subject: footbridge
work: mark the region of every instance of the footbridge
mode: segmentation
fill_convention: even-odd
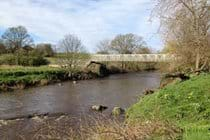
[[[109,62],[149,62],[171,62],[177,59],[176,58],[174,55],[168,54],[90,54],[89,58],[86,60],[82,61],[81,60],[79,65],[81,65],[83,67],[87,67],[92,63]],[[60,65],[56,64],[52,64],[48,66],[55,67],[60,67]],[[68,61],[70,60],[65,60]]]
[[[123,61],[126,62],[170,62],[175,60],[175,56],[170,54],[92,54],[90,57],[90,61],[93,62],[123,62]]]

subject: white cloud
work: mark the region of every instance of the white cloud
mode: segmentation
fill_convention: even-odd
[[[143,36],[148,40],[149,36],[156,32],[157,24],[150,25],[148,21],[148,17],[150,14],[149,8],[151,8],[151,4],[150,0],[44,0],[0,0],[0,28],[6,28],[12,26],[22,25],[27,27],[30,32],[41,39],[40,41],[44,41],[49,42],[56,43],[66,34],[70,33],[78,35],[82,40],[85,46],[87,46],[90,51],[93,51],[96,44],[99,41],[106,38],[110,38],[119,33],[133,32]],[[152,44],[153,42],[149,40],[149,44],[153,45]]]

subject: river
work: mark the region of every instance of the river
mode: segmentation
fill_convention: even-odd
[[[157,72],[141,72],[139,73],[132,73],[111,75],[111,76],[101,79],[90,80],[84,81],[78,81],[76,85],[71,82],[65,82],[61,84],[48,85],[48,86],[32,88],[23,90],[19,90],[11,92],[1,93],[0,96],[0,119],[5,119],[37,113],[37,114],[48,113],[61,113],[59,112],[67,113],[73,116],[89,115],[91,111],[90,108],[93,105],[103,105],[108,106],[108,110],[105,111],[109,114],[114,106],[118,106],[123,108],[127,108],[138,100],[138,98],[144,90],[149,89],[154,89],[158,87],[160,83],[160,74]]]

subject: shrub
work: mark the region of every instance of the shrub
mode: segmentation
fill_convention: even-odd
[[[2,55],[0,58],[0,65],[6,64],[9,65],[15,65],[16,63],[16,59],[14,55],[8,54],[10,55]]]
[[[38,57],[40,56],[36,57],[28,57],[28,66],[34,66],[47,65],[49,62],[45,59],[42,57]]]
[[[2,64],[9,65],[13,65],[30,66],[36,66],[47,65],[49,62],[42,56],[38,53],[33,51],[28,52],[22,49],[20,50],[18,50],[15,54],[11,54],[3,55],[0,57],[0,65],[4,65]]]

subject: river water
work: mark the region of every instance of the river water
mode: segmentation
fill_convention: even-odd
[[[0,94],[0,119],[6,119],[15,117],[28,115],[36,113],[38,114],[47,113],[67,113],[73,116],[83,115],[87,115],[91,114],[90,106],[95,105],[103,105],[108,106],[108,110],[105,111],[109,114],[114,106],[118,106],[123,108],[127,108],[138,100],[138,98],[144,90],[149,89],[154,89],[158,87],[160,83],[160,74],[157,72],[142,72],[140,73],[132,73],[111,75],[111,76],[101,79],[90,80],[84,81],[78,81],[78,83],[74,84],[71,82],[65,82],[61,84],[57,84],[41,87],[32,88],[28,89],[11,92],[3,93]]]

